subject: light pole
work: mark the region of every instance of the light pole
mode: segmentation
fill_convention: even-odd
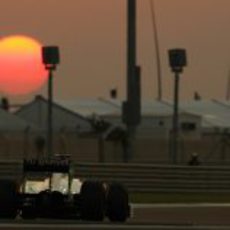
[[[171,145],[172,162],[176,164],[178,160],[177,158],[178,154],[178,144],[179,128],[179,124],[178,120],[179,116],[178,115],[179,95],[179,79],[180,73],[184,72],[183,71],[183,67],[187,65],[186,54],[186,50],[184,49],[172,49],[168,51],[169,53],[169,63],[171,68],[175,75],[174,92],[174,107],[172,125],[172,147]]]
[[[48,159],[50,160],[53,155],[53,113],[52,109],[53,99],[53,73],[56,69],[56,65],[59,64],[60,60],[59,53],[59,48],[56,46],[44,46],[46,47],[42,47],[42,59],[46,69],[47,70],[49,71],[48,82],[48,94],[47,113],[47,149]]]

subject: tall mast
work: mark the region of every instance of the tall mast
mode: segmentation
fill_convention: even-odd
[[[226,100],[230,100],[230,70],[229,72],[227,82],[226,96]]]
[[[150,5],[152,20],[153,31],[154,37],[154,42],[156,55],[156,59],[157,75],[157,83],[158,87],[157,92],[158,90],[157,97],[157,98],[159,101],[162,100],[162,81],[161,64],[160,57],[159,42],[158,35],[157,24],[156,20],[155,7],[154,0],[148,0],[150,1]]]

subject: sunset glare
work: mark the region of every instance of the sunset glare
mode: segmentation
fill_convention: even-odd
[[[31,93],[37,90],[46,82],[47,78],[47,74],[42,63],[41,56],[41,44],[34,39],[26,36],[17,35],[15,36],[9,36],[1,39],[0,42],[0,91],[5,94],[10,95],[23,95]]]

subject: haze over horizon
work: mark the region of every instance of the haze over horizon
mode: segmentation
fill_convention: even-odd
[[[116,87],[118,91],[118,98],[122,99],[126,97],[126,0],[44,0],[40,1],[34,0],[20,0],[20,4],[15,0],[1,0],[1,13],[0,17],[1,37],[16,34],[23,34],[36,38],[45,45],[59,45],[61,54],[61,63],[58,67],[54,78],[54,94],[56,98],[69,99],[81,97],[93,98],[102,97],[109,97],[109,90]],[[167,50],[173,48],[186,48],[188,56],[188,65],[181,76],[180,87],[180,100],[192,99],[194,91],[198,91],[203,99],[225,99],[227,84],[230,68],[230,0],[204,0],[200,1],[178,0],[154,0],[158,29],[161,63],[162,61],[163,99],[172,100],[173,90],[173,76],[168,65]],[[155,99],[157,95],[157,81],[156,62],[152,22],[149,0],[137,0],[138,8],[138,63],[142,68],[142,95],[144,99]],[[14,101],[28,100],[38,94],[46,95],[46,85],[40,90],[30,95],[18,97],[8,97]]]

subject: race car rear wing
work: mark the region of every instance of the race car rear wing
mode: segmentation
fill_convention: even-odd
[[[45,160],[29,159],[31,160],[24,159],[23,164],[23,169],[24,173],[31,172],[40,172],[59,173],[69,173],[70,171],[70,160],[68,159],[59,159]]]

